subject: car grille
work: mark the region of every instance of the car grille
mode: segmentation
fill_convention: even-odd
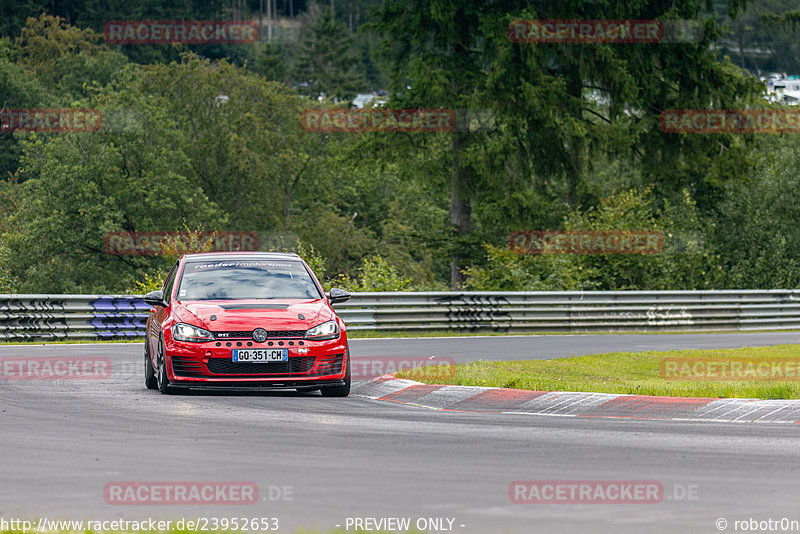
[[[223,332],[213,332],[215,338],[220,339],[252,338],[252,331],[225,331]]]
[[[180,356],[172,356],[171,360],[173,372],[176,376],[193,377],[201,377],[206,374],[202,363],[199,361]]]
[[[306,330],[277,330],[275,331],[267,331],[268,339],[283,339],[302,338],[306,335]],[[213,333],[216,339],[252,339],[252,331],[222,331]]]
[[[245,375],[262,375],[266,374],[273,375],[306,374],[311,370],[316,360],[315,356],[302,356],[298,357],[289,357],[287,362],[270,362],[262,363],[234,362],[230,359],[226,358],[210,358],[207,367],[212,374]]]
[[[235,362],[228,358],[212,358],[208,360],[207,369],[213,375],[234,375],[242,377],[258,377],[267,375],[271,378],[285,376],[321,376],[340,373],[343,365],[344,354],[338,354],[324,357],[307,356],[289,357],[288,361],[284,362],[251,363]],[[205,377],[209,376],[201,362],[182,356],[173,355],[171,359],[173,372],[176,376],[185,377]]]
[[[215,375],[232,375],[254,377],[268,375],[272,377],[297,375],[312,376],[321,376],[341,373],[344,354],[321,357],[307,356],[289,357],[287,362],[248,363],[236,362],[226,358],[214,358],[210,359],[207,366],[210,372]]]
[[[314,375],[320,376],[332,374],[337,374],[341,372],[343,363],[343,354],[334,355],[323,357],[319,357],[316,365],[314,369]]]

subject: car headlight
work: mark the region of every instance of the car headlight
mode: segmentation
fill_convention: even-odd
[[[192,325],[181,323],[177,323],[172,330],[173,337],[175,340],[187,342],[205,342],[214,340],[213,334],[207,330]]]
[[[335,321],[328,321],[312,328],[307,331],[305,337],[306,339],[319,340],[327,340],[339,338],[339,333],[340,331],[338,325]]]

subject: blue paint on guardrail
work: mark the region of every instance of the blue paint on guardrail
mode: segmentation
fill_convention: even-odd
[[[131,297],[116,298],[110,297],[102,297],[91,302],[94,318],[88,322],[95,330],[95,334],[99,337],[107,338],[112,337],[136,337],[145,335],[147,314],[141,312],[150,308],[141,298]]]

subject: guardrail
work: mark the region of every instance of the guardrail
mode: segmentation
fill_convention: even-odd
[[[708,291],[470,292],[422,292],[354,293],[351,300],[335,306],[350,330],[387,330],[406,331],[449,330],[508,333],[543,332],[683,331],[800,329],[800,290],[715,290]],[[0,339],[113,338],[143,337],[149,308],[139,296],[113,295],[0,295]]]

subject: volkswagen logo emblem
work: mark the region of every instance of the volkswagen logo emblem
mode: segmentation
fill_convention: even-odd
[[[258,328],[253,331],[252,336],[255,341],[260,343],[265,341],[266,340],[268,336],[267,331],[262,328]]]

